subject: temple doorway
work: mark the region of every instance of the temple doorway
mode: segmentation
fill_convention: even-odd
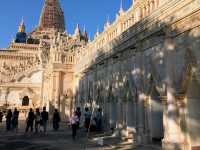
[[[152,90],[150,104],[150,113],[151,111],[150,119],[151,117],[150,122],[151,137],[153,142],[154,143],[160,143],[161,145],[161,142],[164,136],[163,118],[163,106],[158,92],[155,87]]]
[[[28,96],[24,96],[22,100],[22,106],[29,106],[29,97]]]

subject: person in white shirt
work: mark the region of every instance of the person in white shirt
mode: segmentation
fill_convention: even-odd
[[[41,116],[39,108],[36,109],[35,118],[35,133],[39,133],[38,132],[40,125],[41,120]]]
[[[76,113],[77,112],[74,112],[72,117],[70,118],[70,122],[72,130],[72,136],[73,140],[75,140],[77,132],[78,125],[79,119],[79,118]]]

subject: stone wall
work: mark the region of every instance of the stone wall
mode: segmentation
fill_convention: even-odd
[[[164,128],[163,149],[183,149],[187,150],[193,146],[200,145],[199,136],[193,132],[199,128],[197,126],[193,131],[186,127],[194,127],[195,124],[187,123],[188,119],[194,119],[193,123],[199,122],[198,111],[190,109],[197,103],[193,100],[196,94],[191,94],[189,99],[186,93],[194,86],[189,86],[191,82],[191,77],[194,76],[198,78],[199,68],[198,70],[199,42],[200,30],[199,26],[200,0],[174,0],[167,1],[150,15],[128,29],[107,45],[99,49],[95,53],[93,49],[89,49],[77,63],[75,67],[75,72],[76,86],[75,90],[76,94],[76,104],[80,106],[90,106],[94,100],[97,108],[102,107],[104,111],[105,123],[107,128],[116,127],[117,134],[131,138],[138,143],[146,143],[151,142],[154,135],[162,139],[163,133],[161,128]],[[162,117],[155,119],[154,100],[152,100],[157,98],[159,110],[163,116],[163,126],[160,122],[160,133],[155,133],[154,125],[155,121],[162,122]],[[188,111],[188,115],[185,113]]]

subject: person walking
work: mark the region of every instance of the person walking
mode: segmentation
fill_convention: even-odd
[[[85,119],[85,126],[87,133],[90,126],[91,116],[91,114],[88,108],[86,106],[85,111],[85,115],[84,113]]]
[[[81,127],[80,126],[81,113],[80,107],[77,107],[76,112],[77,117],[78,116],[79,121],[77,123],[77,128]]]
[[[33,131],[33,126],[34,120],[35,118],[34,113],[32,108],[30,108],[30,109],[27,120],[26,132],[28,132],[30,127],[31,131],[32,133]]]
[[[43,128],[44,133],[46,133],[47,127],[48,116],[48,112],[46,111],[46,107],[43,107],[43,110],[41,114],[41,118],[42,120],[41,121]]]
[[[101,131],[102,127],[102,117],[103,119],[102,114],[102,110],[100,107],[97,112],[97,114],[95,118],[96,124],[96,129],[97,131]]]
[[[17,108],[15,108],[12,116],[12,131],[13,129],[16,133],[18,130],[18,125],[19,111],[18,112]]]
[[[2,123],[3,119],[3,113],[4,112],[0,111],[0,123]]]
[[[60,115],[57,109],[55,109],[55,111],[53,115],[53,128],[56,132],[59,128],[59,122],[61,121],[60,116]]]
[[[9,109],[6,116],[6,130],[9,131],[10,131],[11,127],[12,117],[12,113],[11,109]]]
[[[74,112],[72,117],[70,119],[70,123],[72,130],[72,137],[74,141],[76,139],[77,131],[77,124],[79,120],[78,116],[77,116],[76,112]]]
[[[40,113],[39,108],[37,108],[35,114],[35,133],[38,133],[39,128],[41,120],[41,116]]]

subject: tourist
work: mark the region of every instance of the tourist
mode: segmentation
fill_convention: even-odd
[[[34,118],[35,118],[34,113],[32,108],[30,108],[30,109],[27,120],[26,132],[30,131],[29,130],[29,128],[31,128],[31,132],[33,132],[33,128]]]
[[[0,123],[2,123],[3,119],[3,113],[4,112],[0,111]]]
[[[11,127],[12,113],[11,109],[9,109],[6,116],[6,127],[7,131],[10,131]]]
[[[97,114],[95,118],[96,125],[96,129],[97,131],[101,131],[102,127],[102,110],[100,107],[97,112]]]
[[[41,120],[41,116],[40,113],[39,108],[36,109],[35,118],[35,133],[38,133],[38,131],[40,124]]]
[[[53,128],[56,132],[59,128],[59,122],[61,121],[60,116],[60,115],[57,109],[55,109],[55,111],[53,115]]]
[[[17,108],[15,108],[13,113],[12,120],[12,129],[17,132],[18,130],[18,125],[19,111],[18,112]]]
[[[91,114],[88,108],[86,106],[85,111],[85,115],[84,113],[85,119],[85,127],[88,132],[89,126],[90,128],[91,115]]]
[[[77,124],[78,129],[80,127],[80,123],[81,115],[80,107],[77,107],[76,112],[77,117],[78,115],[79,122],[78,120]]]
[[[77,124],[79,121],[79,119],[76,113],[77,112],[74,112],[72,117],[70,119],[70,123],[72,130],[72,136],[73,140],[75,140],[77,132]]]
[[[41,118],[42,120],[41,121],[43,128],[44,133],[46,133],[47,127],[48,116],[48,112],[46,111],[46,107],[43,107],[43,110],[41,114]]]

